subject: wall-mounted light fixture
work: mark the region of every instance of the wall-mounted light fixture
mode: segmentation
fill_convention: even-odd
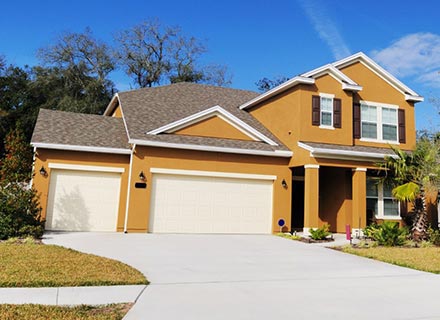
[[[42,166],[39,171],[39,173],[43,176],[47,176],[47,172],[45,168],[43,167],[45,166]]]
[[[146,179],[146,178],[142,170],[139,174],[139,178],[141,181],[145,181]]]
[[[288,187],[287,183],[285,179],[283,179],[281,183],[283,188],[287,189]]]

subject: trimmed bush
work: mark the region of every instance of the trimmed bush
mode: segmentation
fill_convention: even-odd
[[[325,224],[321,227],[316,229],[311,228],[309,231],[310,233],[310,237],[314,240],[325,240],[331,233],[329,230],[330,226],[329,224]]]
[[[375,241],[380,245],[385,246],[401,246],[405,244],[409,236],[409,230],[405,227],[401,228],[397,222],[385,221],[380,224],[374,224],[369,226],[363,230],[365,235],[366,236],[373,239]]]

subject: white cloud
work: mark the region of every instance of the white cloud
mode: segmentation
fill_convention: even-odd
[[[413,33],[405,36],[394,42],[388,47],[381,50],[372,51],[372,55],[375,60],[393,74],[399,77],[414,77],[419,82],[432,87],[440,87],[440,56],[440,35],[429,33]]]
[[[344,58],[350,55],[351,53],[348,47],[342,37],[338,29],[333,21],[325,9],[323,3],[319,3],[315,0],[298,0],[320,38],[327,43],[332,52],[334,56],[337,60]]]

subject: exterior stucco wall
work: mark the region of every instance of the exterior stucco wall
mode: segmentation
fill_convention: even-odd
[[[129,165],[129,156],[125,155],[105,154],[101,153],[81,152],[44,149],[37,149],[35,157],[34,168],[33,186],[37,191],[39,195],[40,204],[42,208],[42,215],[44,219],[46,217],[49,186],[51,171],[49,167],[49,163],[82,165],[91,166],[116,167],[125,169],[121,176],[121,183],[117,227],[117,231],[123,231],[125,214]],[[47,172],[47,176],[43,176],[38,172],[43,165]]]
[[[291,211],[291,192],[290,190],[291,172],[287,165],[289,160],[285,158],[279,158],[208,152],[183,150],[137,146],[133,160],[132,173],[132,180],[130,188],[130,198],[128,224],[128,232],[144,232],[148,231],[149,218],[151,203],[152,177],[151,168],[173,169],[207,171],[238,173],[273,175],[278,176],[274,182],[273,197],[273,232],[279,232],[277,225],[278,219],[282,218],[286,221],[286,225],[290,227]],[[136,189],[134,186],[135,182],[139,182],[139,174],[142,170],[146,177],[147,189]],[[280,183],[284,178],[289,184],[288,189],[284,189]]]

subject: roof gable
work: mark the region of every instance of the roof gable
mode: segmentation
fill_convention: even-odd
[[[335,62],[331,64],[336,68],[340,70],[348,66],[358,62],[364,65],[388,83],[404,95],[406,101],[420,102],[424,100],[422,96],[419,95],[414,91],[408,87],[395,77],[383,68],[362,52],[360,52],[353,55]]]
[[[211,137],[227,139],[235,139],[240,140],[255,141],[252,137],[243,132],[237,128],[226,119],[220,115],[215,115],[199,121],[193,124],[191,124],[180,129],[173,131],[174,134],[190,136]]]
[[[215,117],[219,117],[228,123],[236,129],[250,138],[255,141],[262,141],[275,146],[278,144],[254,128],[219,106],[215,106],[199,112],[179,120],[173,122],[159,128],[147,132],[147,134],[154,135],[162,133],[173,133],[180,130],[192,125],[199,123],[209,118]]]
[[[266,92],[257,97],[242,104],[239,108],[244,110],[252,107],[297,85],[303,84],[310,85],[315,84],[315,79],[325,74],[329,74],[330,75],[342,84],[342,89],[352,91],[361,91],[363,88],[340,70],[345,67],[358,62],[362,63],[395,88],[402,93],[407,101],[419,102],[423,101],[423,97],[419,95],[396,78],[363,53],[360,52],[353,55],[330,64],[328,64],[297,76]]]
[[[354,91],[361,91],[362,87],[342,72],[330,64],[328,64],[323,66],[303,74],[301,76],[315,79],[322,76],[327,74],[331,76],[339,82],[341,83],[343,90]]]

